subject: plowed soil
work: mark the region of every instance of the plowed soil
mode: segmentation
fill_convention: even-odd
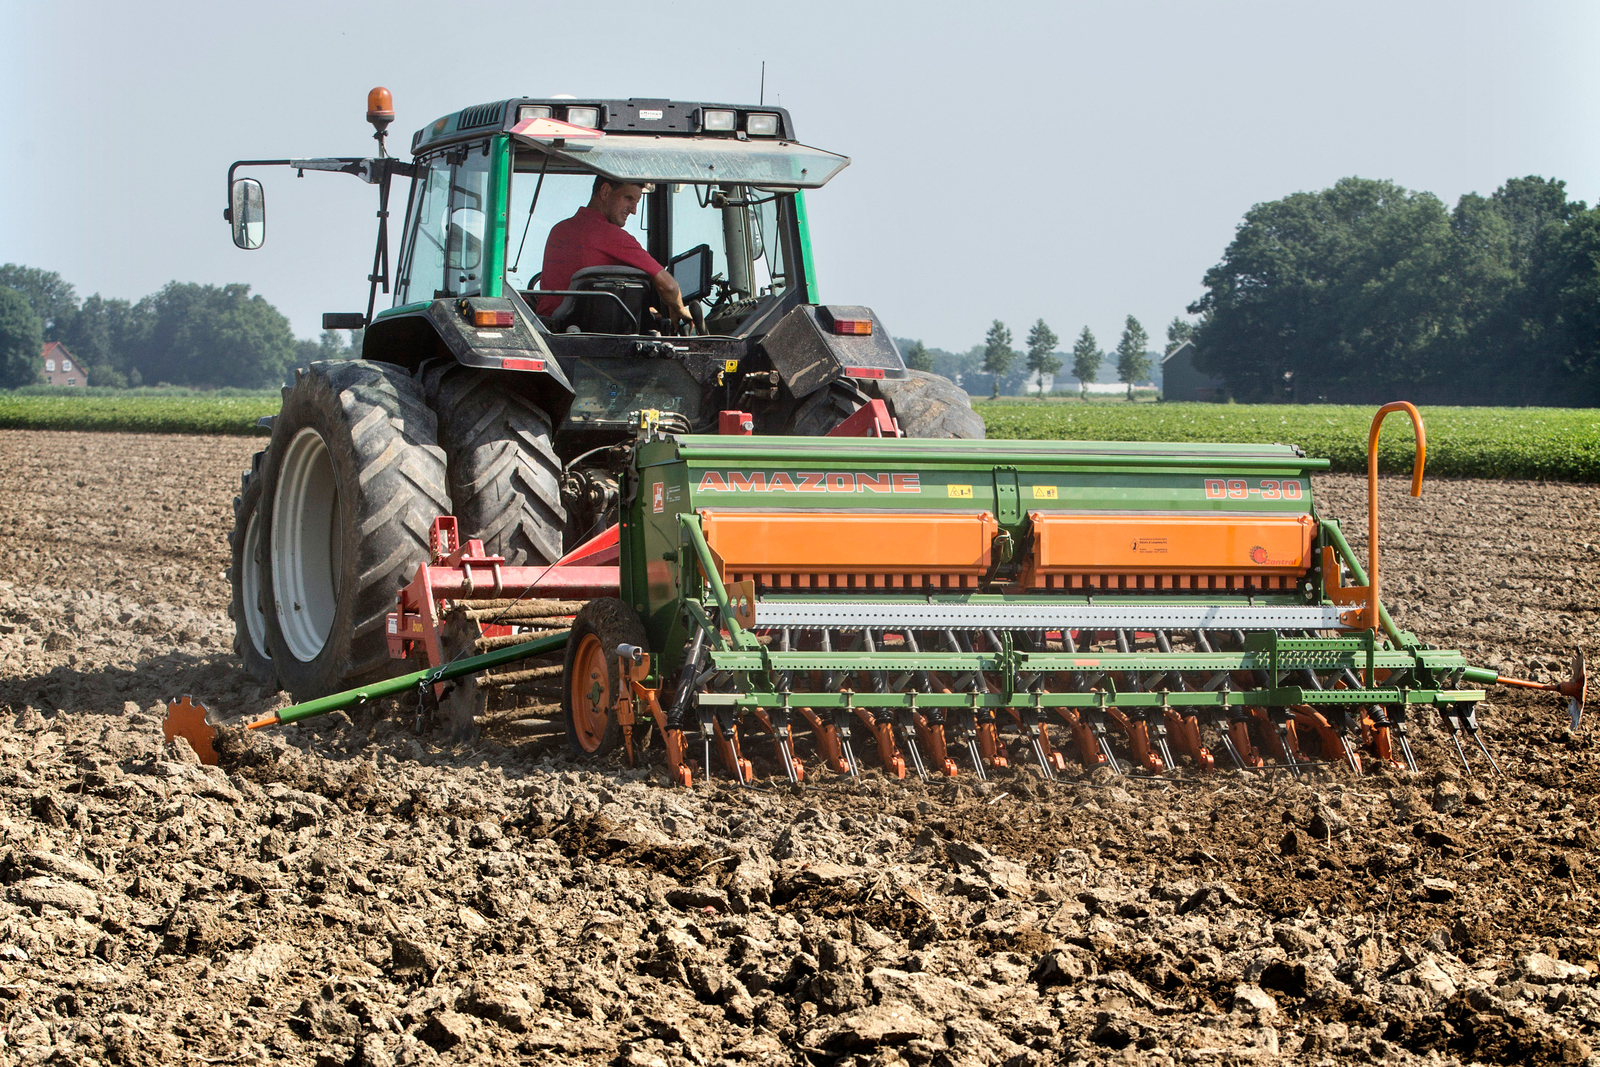
[[[1495,689],[1479,716],[1504,780],[1473,750],[1469,777],[1436,723],[1414,723],[1421,774],[1322,766],[1297,779],[1281,771],[1141,778],[1006,772],[990,782],[840,781],[815,764],[804,789],[766,776],[754,787],[667,788],[658,766],[575,766],[555,740],[501,735],[454,747],[386,707],[234,740],[216,769],[161,739],[161,701],[188,691],[231,721],[287,703],[250,680],[232,657],[225,574],[232,499],[255,440],[1,431],[0,445],[0,1062],[369,1064],[495,1061],[673,1067],[731,1064],[982,1064],[1423,1061],[1529,1064],[1597,1062],[1596,744],[1549,695]],[[1419,501],[1384,481],[1385,596],[1403,626],[1505,673],[1553,680],[1597,634],[1600,487],[1516,482],[1429,481]],[[1357,536],[1364,528],[1365,484],[1341,475],[1318,483],[1321,505]]]

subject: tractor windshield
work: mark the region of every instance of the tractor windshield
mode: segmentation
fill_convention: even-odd
[[[794,286],[793,190],[730,182],[661,182],[651,182],[637,212],[624,227],[662,265],[703,246],[709,252],[711,287],[697,298],[709,333],[733,334],[757,306]],[[550,229],[589,203],[596,178],[594,171],[577,173],[563,160],[534,151],[518,149],[509,198],[508,282],[526,293],[538,289]]]

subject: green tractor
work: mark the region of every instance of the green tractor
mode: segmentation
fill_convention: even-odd
[[[931,438],[982,438],[985,429],[965,393],[945,378],[907,369],[895,344],[870,308],[820,304],[804,198],[848,166],[849,158],[801,144],[784,108],[649,100],[508,99],[447,114],[415,132],[410,163],[384,150],[393,107],[387,90],[374,89],[367,106],[379,145],[377,157],[237,161],[230,167],[228,220],[239,248],[260,248],[265,234],[264,189],[240,169],[267,166],[350,174],[378,187],[379,224],[366,312],[325,314],[324,329],[364,329],[360,360],[316,363],[297,371],[271,424],[271,442],[244,476],[231,541],[235,645],[250,672],[304,700],[394,673],[384,627],[398,592],[430,556],[429,526],[440,515],[456,515],[461,532],[513,566],[547,566],[616,522],[629,450],[643,429],[674,434],[826,435],[866,407],[885,413],[889,433]],[[645,192],[625,228],[675,280],[693,324],[672,322],[646,271],[616,264],[583,268],[562,288],[540,286],[544,249],[552,228],[587,204],[600,179],[643,185]],[[395,179],[408,179],[399,260],[390,272],[388,224]],[[380,289],[394,306],[375,310]]]

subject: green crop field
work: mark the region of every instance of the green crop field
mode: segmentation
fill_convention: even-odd
[[[1280,406],[1005,400],[975,402],[992,439],[1277,442],[1301,445],[1309,455],[1330,458],[1336,471],[1364,472],[1367,431],[1374,408],[1361,406]],[[1428,472],[1434,475],[1600,482],[1600,409],[1435,407],[1422,409],[1429,439]],[[207,393],[158,390],[0,391],[0,428],[240,435],[260,434],[255,421],[278,411],[278,392],[232,390]],[[1393,414],[1386,424],[1380,451],[1380,469],[1391,474],[1409,472],[1413,449],[1408,420]]]
[[[1298,444],[1311,456],[1331,459],[1334,471],[1365,472],[1368,429],[1376,407],[1360,406],[1173,404],[1087,404],[1071,401],[984,401],[973,404],[986,421],[990,439],[1025,439],[1264,443]],[[1428,440],[1427,472],[1434,475],[1497,478],[1527,478],[1582,482],[1600,481],[1600,409],[1424,407],[1422,413]],[[1409,420],[1401,413],[1387,418],[1379,449],[1380,470],[1390,473],[1409,473],[1414,449]]]
[[[0,429],[30,429],[236,435],[265,433],[254,425],[260,417],[277,413],[281,398],[278,391],[223,390],[216,394],[134,390],[67,390],[0,392]]]

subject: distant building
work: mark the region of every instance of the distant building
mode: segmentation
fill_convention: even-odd
[[[59,342],[48,342],[42,349],[41,356],[45,383],[54,386],[83,386],[87,384],[86,369],[79,365],[65,345]]]
[[[1225,400],[1227,396],[1226,383],[1219,379],[1212,378],[1199,371],[1194,364],[1196,349],[1192,342],[1186,341],[1161,360],[1163,389],[1162,396],[1165,401],[1201,401],[1216,402]]]

